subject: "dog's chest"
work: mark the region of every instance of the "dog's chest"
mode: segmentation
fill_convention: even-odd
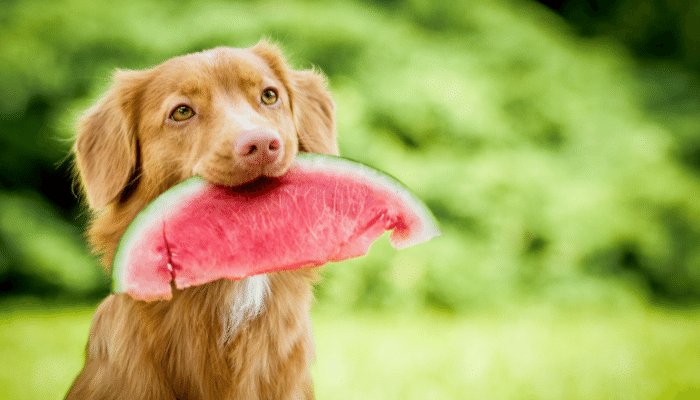
[[[268,276],[263,274],[249,277],[238,282],[232,288],[228,296],[227,304],[222,308],[221,318],[223,325],[223,333],[222,338],[224,342],[229,341],[235,334],[242,323],[248,320],[254,319],[264,312],[266,302],[270,289]]]

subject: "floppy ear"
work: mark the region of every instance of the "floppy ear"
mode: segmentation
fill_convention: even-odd
[[[326,79],[319,73],[313,70],[297,71],[290,69],[287,65],[279,49],[265,40],[260,40],[251,50],[266,61],[271,68],[276,73],[289,89],[291,100],[291,106],[295,125],[302,150],[315,153],[321,153],[339,155],[336,133],[335,118],[335,104],[327,88]]]
[[[316,71],[291,71],[289,78],[291,90],[292,113],[302,149],[309,152],[339,155],[336,132],[335,117],[335,104],[327,88],[326,79]]]
[[[130,182],[135,171],[137,162],[136,118],[140,89],[144,82],[143,71],[117,71],[114,77],[114,82],[108,92],[100,99],[98,103],[88,110],[80,122],[75,144],[73,148],[78,174],[86,193],[89,206],[96,209],[104,207],[120,195]]]

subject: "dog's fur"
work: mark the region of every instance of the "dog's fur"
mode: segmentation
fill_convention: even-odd
[[[337,154],[334,107],[324,79],[318,72],[291,70],[276,47],[263,41],[248,49],[219,48],[175,58],[149,70],[117,72],[112,87],[81,120],[74,148],[78,174],[93,214],[88,238],[108,271],[119,239],[132,219],[147,204],[176,183],[197,174],[214,183],[235,186],[264,175],[275,176],[284,173],[298,151]],[[183,290],[174,289],[171,301],[140,302],[124,294],[112,294],[97,308],[88,340],[85,365],[67,395],[67,399],[220,399],[313,399],[313,392],[308,367],[313,355],[309,310],[312,299],[312,284],[319,278],[316,270],[305,269],[258,276],[241,281],[220,280]],[[240,163],[232,149],[238,135],[253,126],[278,132],[285,155],[273,165],[253,169]],[[194,117],[180,123],[170,118],[173,109],[182,103],[194,109]],[[272,106],[261,103],[261,92],[270,87],[277,89],[279,101]]]

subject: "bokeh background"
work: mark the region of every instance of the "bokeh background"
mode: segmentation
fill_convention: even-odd
[[[264,36],[280,44],[296,69],[317,67],[327,75],[337,104],[341,153],[395,175],[428,204],[438,219],[445,236],[397,253],[383,237],[366,257],[327,267],[313,315],[318,354],[313,372],[318,399],[700,399],[700,2],[676,0],[548,1],[359,0],[259,2],[122,0],[118,2],[75,0],[8,0],[0,12],[0,395],[4,399],[61,399],[81,367],[92,311],[109,290],[109,282],[86,249],[82,233],[88,214],[72,186],[69,150],[77,116],[105,91],[115,68],[144,69],[176,55],[222,45],[247,48]]]

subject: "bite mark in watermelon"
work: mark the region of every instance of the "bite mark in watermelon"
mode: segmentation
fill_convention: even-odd
[[[235,280],[259,274],[315,266],[365,255],[371,244],[387,230],[391,231],[390,242],[397,249],[421,243],[441,234],[432,215],[425,205],[398,181],[375,169],[340,157],[301,153],[284,176],[256,181],[250,184],[232,188],[210,184],[200,177],[193,177],[169,189],[141,211],[127,229],[120,241],[113,263],[113,292],[125,292],[137,299],[146,300],[169,299],[172,295],[171,281],[179,290],[224,278]]]

